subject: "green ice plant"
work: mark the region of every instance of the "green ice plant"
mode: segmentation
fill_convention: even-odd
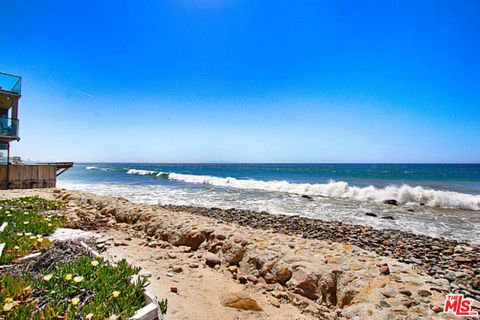
[[[100,259],[93,259],[89,257],[83,257],[73,262],[59,264],[52,270],[44,270],[38,278],[24,273],[24,280],[16,282],[11,276],[2,276],[0,284],[0,319],[22,319],[21,315],[28,315],[28,319],[49,319],[59,317],[63,319],[71,319],[78,318],[94,320],[99,319],[121,319],[131,316],[144,305],[144,298],[142,289],[146,280],[142,278],[134,285],[130,281],[131,277],[137,273],[140,269],[130,267],[124,260],[115,265],[111,265]]]
[[[64,223],[64,219],[54,214],[48,214],[48,210],[57,210],[63,208],[63,203],[56,201],[50,201],[36,197],[26,197],[22,198],[5,200],[0,200],[0,225],[6,222],[7,226],[0,234],[0,243],[5,243],[5,247],[2,255],[0,258],[0,265],[12,263],[15,259],[29,254],[50,246],[50,242],[44,238],[52,234],[54,230]]]

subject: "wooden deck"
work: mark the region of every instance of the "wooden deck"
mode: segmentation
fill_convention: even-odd
[[[50,188],[56,186],[56,177],[74,165],[72,162],[65,162],[63,163],[51,163],[27,165],[22,164],[16,165],[0,166],[0,189],[4,190],[7,189],[20,189],[43,188]]]

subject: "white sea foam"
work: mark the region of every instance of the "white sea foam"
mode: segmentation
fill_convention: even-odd
[[[148,170],[130,169],[127,172],[127,174],[142,175],[150,175],[159,177],[164,176],[168,176],[169,174],[164,172],[160,172]]]
[[[205,175],[196,175],[158,172],[146,170],[141,170],[131,169],[126,173],[130,174],[163,176],[167,176],[171,180],[182,181],[187,183],[200,184],[241,189],[249,189],[315,196],[321,196],[339,198],[346,198],[361,201],[375,201],[380,202],[385,200],[394,199],[400,204],[422,204],[433,207],[462,209],[475,211],[480,210],[480,195],[473,195],[450,191],[445,191],[429,189],[419,186],[412,187],[408,185],[396,186],[389,186],[382,188],[372,186],[362,187],[350,186],[347,182],[341,181],[330,181],[327,183],[316,184],[302,183],[294,183],[275,180],[269,181],[238,179],[230,177],[224,178]]]
[[[87,165],[86,170],[90,170],[99,169],[97,167],[93,166],[88,166]]]

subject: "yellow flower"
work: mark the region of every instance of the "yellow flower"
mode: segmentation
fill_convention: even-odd
[[[68,274],[63,278],[67,281],[68,281],[72,280],[72,276],[73,278],[72,274]]]
[[[71,299],[71,304],[74,306],[78,305],[78,304],[80,300],[79,298],[75,298]]]
[[[23,233],[19,232],[17,232],[16,235],[19,236],[23,236]]]
[[[26,236],[30,236],[33,234],[29,232],[24,234]]]
[[[28,212],[24,212],[24,215],[28,215],[30,213]]]
[[[54,274],[47,274],[49,275],[45,275],[43,278],[43,280],[48,282],[49,281],[52,279],[53,275]]]
[[[91,265],[94,267],[97,267],[99,264],[99,262],[97,261],[91,261]]]
[[[120,294],[120,292],[118,291],[113,291],[112,293],[112,297],[115,298],[117,298]]]
[[[24,221],[24,222],[22,223],[26,225],[30,223],[28,221]]]
[[[79,283],[83,281],[84,279],[85,278],[81,276],[77,276],[72,280],[76,283]]]
[[[8,217],[9,217],[13,216],[10,214],[5,215]]]
[[[33,240],[37,239],[36,236],[30,236],[30,239]]]
[[[8,297],[8,298],[5,299],[6,304],[7,303],[9,303],[13,302],[13,298]]]
[[[3,311],[6,312],[10,311],[14,306],[14,303],[12,302],[10,303],[5,303],[3,307]]]
[[[111,315],[111,316],[106,319],[108,320],[118,320],[118,316],[114,315]]]
[[[36,239],[39,241],[37,242],[41,242],[39,243],[43,242],[43,240],[45,239],[41,238]]]
[[[19,250],[20,249],[19,246],[14,246],[14,248],[12,249]]]
[[[40,235],[35,236],[38,238],[42,238],[44,236]]]
[[[52,223],[48,223],[49,228],[50,227],[53,226]]]

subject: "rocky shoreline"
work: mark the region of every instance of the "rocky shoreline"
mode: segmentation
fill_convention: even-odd
[[[267,213],[233,209],[228,210],[178,206],[155,206],[133,203],[123,198],[100,196],[82,192],[55,189],[51,190],[31,190],[31,194],[59,199],[67,204],[64,214],[70,226],[107,234],[109,240],[97,242],[97,248],[112,257],[121,254],[136,261],[145,261],[146,266],[153,269],[151,275],[170,284],[170,299],[180,299],[182,293],[194,288],[193,295],[176,303],[193,303],[191,299],[201,301],[196,307],[208,313],[204,319],[212,319],[212,312],[224,319],[390,319],[399,317],[403,319],[449,319],[455,316],[442,313],[446,294],[459,291],[475,299],[474,308],[478,311],[479,248],[466,243],[426,237],[393,230],[375,230],[368,227],[288,216],[274,216]],[[239,292],[231,292],[226,288],[218,290],[218,286],[244,286]],[[197,319],[194,309],[191,315],[180,319]],[[201,286],[197,288],[199,276],[203,278]],[[223,280],[209,284],[221,275]],[[225,309],[243,310],[226,313]]]
[[[436,278],[447,279],[452,287],[452,291],[480,301],[480,247],[467,243],[415,234],[397,230],[379,230],[369,227],[333,221],[326,221],[295,216],[273,215],[267,212],[259,212],[237,209],[206,208],[187,206],[166,205],[160,207],[173,211],[180,211],[217,219],[242,226],[279,232],[289,235],[300,235],[305,238],[323,240],[327,240],[359,246],[364,249],[373,251],[383,256],[393,257],[402,262],[416,264],[428,274]]]

